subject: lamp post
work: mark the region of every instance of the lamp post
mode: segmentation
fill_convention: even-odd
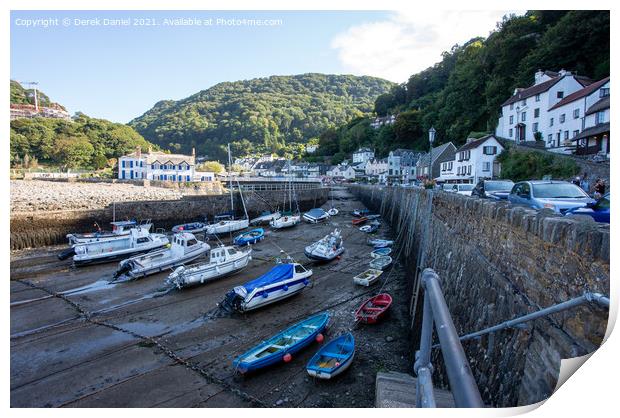
[[[433,144],[435,137],[436,131],[433,126],[428,130],[429,136],[429,163],[428,178],[429,182],[432,178],[432,154]]]

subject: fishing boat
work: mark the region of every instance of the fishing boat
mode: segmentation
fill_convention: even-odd
[[[241,234],[234,238],[234,244],[238,246],[243,246],[247,245],[254,244],[264,239],[264,232],[263,228],[258,228]]]
[[[374,269],[379,270],[384,270],[389,266],[390,266],[392,262],[392,258],[389,256],[382,256],[374,258],[369,262],[370,269]]]
[[[193,223],[188,223],[177,225],[172,227],[172,233],[178,233],[184,232],[197,233],[203,232],[207,229],[207,224],[202,222],[191,222]]]
[[[250,220],[249,223],[251,225],[258,225],[269,224],[274,220],[278,219],[282,216],[281,212],[278,211],[273,213],[269,211],[264,211],[257,217]]]
[[[222,307],[230,311],[245,312],[256,309],[292,296],[300,292],[310,284],[310,277],[313,272],[300,264],[296,263],[283,263],[275,266],[270,271],[255,279],[240,286],[237,286],[227,293],[224,300],[221,304]]]
[[[310,259],[320,261],[330,261],[341,255],[345,250],[343,244],[343,240],[341,236],[341,231],[338,229],[335,230],[320,240],[306,247],[305,246],[304,254]]]
[[[372,222],[371,224],[360,227],[359,230],[362,232],[368,233],[372,233],[376,232],[379,228],[381,224],[377,222]]]
[[[281,217],[270,222],[270,226],[275,229],[281,229],[291,227],[296,225],[301,222],[301,215],[294,215],[289,211],[283,212]]]
[[[163,271],[167,269],[172,269],[184,264],[192,261],[206,254],[210,250],[210,246],[205,242],[199,241],[192,233],[184,232],[173,235],[172,243],[166,248],[129,258],[120,262],[117,270],[114,275],[115,282],[126,281],[143,277]]]
[[[329,215],[326,211],[321,208],[314,208],[303,214],[303,217],[307,222],[315,224],[326,220],[329,219]]]
[[[368,218],[363,216],[352,220],[352,224],[355,225],[361,225],[368,221]]]
[[[352,215],[355,217],[362,217],[367,215],[371,213],[370,212],[368,209],[364,209],[360,210],[358,209],[354,209],[356,210],[352,211]]]
[[[324,312],[312,316],[284,330],[242,354],[233,360],[233,368],[243,374],[276,364],[283,362],[291,362],[292,356],[315,341],[323,341],[323,336],[321,333],[327,326],[329,319],[329,313]]]
[[[149,220],[139,223],[135,220],[128,220],[126,221],[119,221],[111,222],[112,227],[112,231],[105,231],[100,229],[97,223],[94,223],[98,230],[90,233],[77,233],[67,234],[66,237],[69,241],[69,245],[73,245],[83,243],[116,239],[128,235],[133,228],[140,228],[149,232],[152,226]]]
[[[377,323],[386,313],[392,303],[392,297],[386,293],[381,293],[363,302],[355,313],[356,322],[361,322],[369,324]]]
[[[375,248],[375,249],[387,247],[391,247],[394,243],[395,242],[391,240],[377,239],[368,239],[367,243]]]
[[[188,267],[184,266],[177,267],[167,278],[165,283],[170,286],[175,287],[179,289],[200,284],[208,283],[220,278],[239,272],[246,267],[251,259],[252,248],[242,249],[238,249],[232,246],[220,246],[210,250],[209,261],[192,265]]]
[[[368,287],[376,282],[379,278],[379,276],[384,272],[381,270],[371,268],[357,275],[353,278],[354,283],[360,285]]]
[[[375,258],[383,256],[388,256],[391,254],[392,250],[390,247],[382,247],[384,248],[379,248],[372,251],[370,254],[372,258]]]
[[[249,225],[249,220],[241,188],[238,181],[237,182],[239,192],[244,211],[245,217],[242,219],[235,219],[234,214],[234,202],[232,176],[231,174],[232,168],[232,161],[230,151],[230,144],[228,144],[228,159],[229,165],[228,172],[230,197],[231,211],[227,213],[219,215],[215,217],[213,223],[207,225],[205,231],[207,234],[214,235],[222,234],[239,231],[248,227]]]
[[[140,228],[133,228],[128,235],[125,235],[118,239],[88,242],[79,244],[75,244],[72,248],[73,256],[73,263],[77,266],[111,261],[126,258],[136,254],[142,253],[157,249],[169,244],[168,238],[163,234],[152,234],[148,230]]]
[[[310,376],[322,379],[330,379],[337,376],[349,368],[353,361],[355,350],[355,341],[353,335],[349,332],[338,337],[319,349],[319,350],[311,359],[306,367],[307,371]]]

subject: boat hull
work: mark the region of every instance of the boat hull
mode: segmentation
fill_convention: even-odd
[[[300,216],[290,216],[288,217],[282,217],[274,221],[270,222],[270,226],[275,229],[280,229],[292,227],[300,223],[301,219]]]
[[[388,293],[383,293],[375,296],[363,302],[356,312],[355,317],[357,322],[362,322],[368,324],[374,324],[380,321],[386,314],[392,303],[392,298]]]
[[[215,235],[233,232],[239,231],[249,227],[249,222],[246,218],[245,220],[225,221],[215,224],[207,225],[205,232],[208,234]]]
[[[208,283],[215,281],[218,279],[232,275],[244,269],[248,264],[251,259],[251,255],[248,253],[242,257],[221,264],[210,266],[208,265],[201,269],[199,265],[189,269],[190,270],[179,274],[178,277],[173,277],[169,276],[167,280],[167,284],[172,285],[180,289]]]
[[[322,347],[311,359],[306,367],[307,372],[310,376],[322,379],[331,379],[339,375],[348,369],[353,361],[355,353],[355,341],[352,333],[347,333],[331,341]]]
[[[120,274],[115,281],[122,281],[138,279],[170,269],[175,268],[195,260],[200,257],[205,255],[210,250],[210,246],[204,242],[203,245],[198,249],[188,253],[181,257],[175,258],[170,258],[163,260],[159,263],[147,267],[137,268],[133,268],[127,272]],[[120,272],[126,264],[124,263],[128,263],[132,260],[125,260],[120,263],[119,270]],[[171,250],[163,250],[167,252]]]
[[[306,248],[304,251],[305,256],[310,259],[316,261],[327,262],[331,261],[335,259],[339,256],[344,253],[345,250],[343,246],[335,252],[329,255],[329,256],[317,254],[309,251]]]

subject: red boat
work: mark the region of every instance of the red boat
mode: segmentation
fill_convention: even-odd
[[[386,293],[381,293],[365,301],[358,309],[355,313],[356,321],[359,322],[363,322],[369,324],[373,324],[379,321],[389,308],[392,302],[392,297]]]
[[[361,218],[354,219],[352,220],[352,224],[355,225],[360,225],[368,221],[369,219],[366,217],[359,217]]]

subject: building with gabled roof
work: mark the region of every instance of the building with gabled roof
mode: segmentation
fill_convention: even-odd
[[[170,154],[149,149],[149,153],[142,153],[140,147],[137,147],[135,151],[119,158],[118,163],[118,178],[126,180],[147,180],[179,182],[202,181],[206,180],[210,181],[214,179],[214,173],[201,173],[200,178],[195,179],[195,150],[192,155],[174,154]]]

